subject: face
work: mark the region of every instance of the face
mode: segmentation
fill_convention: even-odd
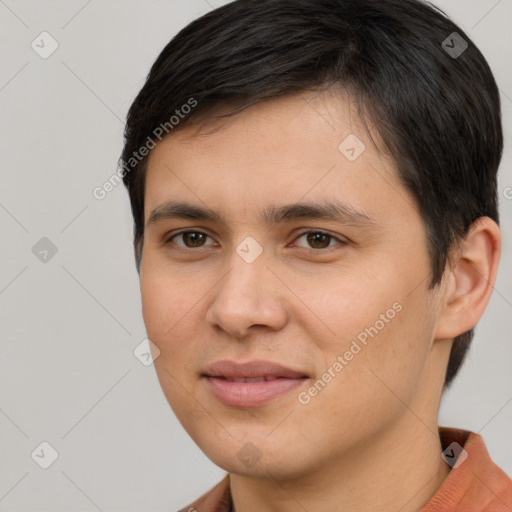
[[[154,364],[165,396],[186,431],[213,462],[228,471],[249,475],[300,476],[333,460],[345,457],[399,423],[406,411],[402,402],[417,408],[418,389],[432,345],[439,308],[433,291],[428,289],[430,268],[424,226],[414,200],[398,181],[393,161],[377,149],[378,137],[370,125],[371,136],[357,115],[349,98],[338,93],[320,96],[296,95],[256,105],[219,126],[187,127],[168,136],[153,149],[148,160],[145,197],[145,233],[140,275],[143,314],[148,336],[161,352]]]

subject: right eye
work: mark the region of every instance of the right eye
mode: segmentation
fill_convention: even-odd
[[[209,235],[199,231],[192,231],[182,231],[174,234],[166,240],[166,244],[172,241],[176,246],[183,248],[198,248],[206,246],[204,243],[207,238],[210,238]],[[174,241],[175,238],[182,241],[183,245],[182,245]]]

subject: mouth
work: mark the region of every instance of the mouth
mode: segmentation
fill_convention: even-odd
[[[252,361],[244,363],[238,363],[230,361],[218,361],[208,367],[202,375],[208,385],[209,390],[215,398],[225,405],[236,407],[256,407],[264,405],[280,396],[290,392],[301,385],[310,378],[306,373],[281,366],[276,363],[265,361]]]
[[[247,383],[252,382],[266,382],[276,380],[283,377],[268,376],[258,377],[248,377],[234,378],[222,376],[211,376],[209,377],[215,378],[219,378],[224,380],[228,382],[243,382]]]

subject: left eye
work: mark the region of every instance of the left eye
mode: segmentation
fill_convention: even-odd
[[[308,231],[299,235],[296,240],[306,237],[307,243],[311,246],[306,248],[320,249],[324,249],[329,247],[331,241],[337,240],[341,245],[345,245],[347,243],[342,240],[327,233],[320,231]]]

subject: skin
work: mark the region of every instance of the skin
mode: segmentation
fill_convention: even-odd
[[[149,338],[161,350],[155,366],[164,394],[184,429],[214,463],[231,473],[231,487],[236,512],[267,511],[418,511],[434,494],[448,474],[437,433],[437,420],[446,366],[453,337],[473,327],[483,313],[494,283],[500,252],[500,231],[492,220],[482,217],[452,254],[441,285],[429,290],[430,268],[424,225],[415,201],[398,180],[393,160],[382,152],[376,129],[366,130],[347,94],[335,93],[293,95],[257,105],[220,124],[212,119],[174,131],[152,150],[148,162],[145,197],[145,222],[155,208],[172,199],[218,210],[223,221],[164,219],[146,225],[140,279],[144,320]],[[218,360],[272,360],[312,376],[299,388],[257,408],[228,407],[215,399],[201,375],[207,365]],[[302,219],[270,225],[262,224],[258,213],[269,204],[340,200],[371,218],[371,225],[336,220]],[[307,405],[299,402],[298,393],[306,391],[350,348],[352,341],[398,301],[402,308]],[[337,147],[350,134],[355,134],[367,147],[355,161],[349,161]],[[264,250],[254,262],[248,264],[235,250],[250,235]],[[262,455],[250,468],[236,455],[247,444]],[[169,237],[183,229],[206,234],[197,245],[185,236]],[[328,232],[333,237],[309,242],[304,230]]]

